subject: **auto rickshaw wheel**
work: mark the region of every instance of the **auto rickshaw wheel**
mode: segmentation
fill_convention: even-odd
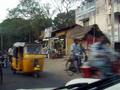
[[[38,78],[39,76],[39,71],[35,71],[34,73],[33,71],[33,76],[34,78]]]

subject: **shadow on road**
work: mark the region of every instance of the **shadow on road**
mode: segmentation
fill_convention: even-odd
[[[27,74],[19,72],[17,74],[13,75],[11,70],[10,67],[6,69],[3,70],[4,74],[4,79],[3,86],[0,86],[0,90],[9,90],[24,89],[33,89],[33,90],[37,88],[50,88],[62,86],[67,82],[72,79],[76,78],[76,76],[71,76],[73,77],[68,76],[66,72],[64,71],[65,67],[65,61],[61,60],[57,61],[58,60],[54,61],[56,60],[52,60],[50,61],[46,61],[45,63],[43,72],[40,73],[40,77],[39,78],[35,78],[31,75],[33,74]]]

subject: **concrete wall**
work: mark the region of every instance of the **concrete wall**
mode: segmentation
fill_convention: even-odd
[[[96,15],[92,15],[86,18],[89,18],[89,25],[96,24],[98,24],[99,28],[101,29],[104,34],[106,34],[106,35],[110,40],[111,38],[111,22],[110,21],[111,19],[109,15],[110,15],[110,12],[111,8],[108,2],[108,0],[96,0]],[[118,41],[117,34],[118,36],[118,15],[117,17],[115,13],[115,21],[114,19],[115,25],[115,31],[114,29],[115,33],[115,41]],[[82,25],[83,27],[83,20],[76,19],[76,24]],[[119,10],[118,5],[120,5],[119,3],[117,6],[115,2],[114,5],[115,12],[118,12]]]
[[[106,27],[107,29],[106,25],[107,27],[107,14],[105,13],[106,11],[106,5],[104,4],[106,4],[105,0],[97,0],[96,3],[96,14],[88,17],[89,19],[89,25],[98,24],[100,28],[103,32],[106,32]],[[83,27],[83,20],[76,19],[76,23],[82,25]]]

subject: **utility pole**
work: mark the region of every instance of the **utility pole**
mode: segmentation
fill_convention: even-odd
[[[31,31],[30,29],[29,34],[29,43],[33,42],[32,41],[32,35],[30,34],[34,33],[32,31],[32,20],[30,20]]]
[[[118,40],[120,43],[120,15],[117,17],[119,18],[118,29]]]
[[[1,32],[0,34],[1,38],[0,36],[1,40],[1,50],[3,47],[3,37]]]
[[[94,18],[94,24],[96,24],[96,7],[97,9],[96,4],[96,0],[94,0],[95,6]],[[94,33],[93,44],[95,41],[95,33],[96,35],[95,30],[95,26],[94,28]]]
[[[119,19],[118,26],[118,42],[120,42],[120,16],[119,14],[118,19]],[[120,13],[120,2],[117,2],[118,6],[118,9]]]
[[[111,31],[112,36],[112,40],[111,38],[113,47],[114,47],[114,0],[111,0],[111,18],[112,24],[111,22],[112,29],[112,33]]]
[[[31,34],[30,36],[31,33],[29,31],[29,43],[31,43]]]

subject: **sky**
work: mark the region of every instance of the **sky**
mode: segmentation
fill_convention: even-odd
[[[1,22],[7,17],[8,11],[7,10],[8,8],[11,9],[15,7],[16,7],[19,2],[19,0],[0,0],[0,22]]]
[[[6,19],[8,12],[7,10],[10,9],[14,8],[19,4],[19,0],[0,0],[0,23],[4,20]],[[47,3],[47,2],[51,3],[50,0],[41,0],[42,3]]]
[[[0,23],[4,20],[6,19],[8,12],[7,10],[10,9],[14,8],[19,4],[19,0],[0,0]],[[54,6],[52,1],[51,3],[51,1],[53,0],[40,0],[41,2],[42,3],[50,3],[52,6],[53,4],[52,8],[56,8],[54,7],[55,3]],[[39,0],[38,0],[38,1],[39,1]]]

